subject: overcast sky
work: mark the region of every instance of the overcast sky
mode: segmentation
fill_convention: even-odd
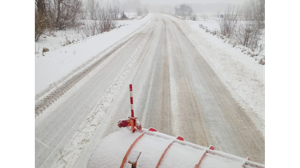
[[[141,3],[156,4],[161,4],[159,5],[166,4],[173,4],[190,3],[203,3],[201,4],[206,3],[224,3],[241,4],[243,3],[247,0],[140,0]]]
[[[139,1],[142,5],[142,6],[147,8],[149,12],[157,12],[172,13],[175,11],[175,7],[178,6],[183,3],[189,4],[193,4],[190,6],[192,7],[194,12],[197,13],[222,13],[230,4],[233,5],[241,6],[248,0],[120,0],[118,1],[122,3],[123,9],[127,12],[135,12],[136,10],[136,2]],[[108,1],[112,2],[112,0],[98,0],[101,1]]]
[[[139,0],[142,4],[146,5],[147,3],[149,12],[165,12],[169,13],[170,12],[174,12],[174,7],[179,5],[183,3],[190,4],[192,4],[193,11],[196,13],[217,13],[222,12],[226,9],[229,4],[242,6],[241,5],[247,0]]]

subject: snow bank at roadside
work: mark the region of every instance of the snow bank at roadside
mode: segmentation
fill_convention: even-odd
[[[126,21],[127,25],[122,27],[118,29],[113,29],[112,31],[97,35],[86,39],[81,42],[76,44],[72,44],[59,48],[55,50],[44,53],[45,56],[37,55],[35,57],[35,90],[36,94],[41,92],[51,85],[56,85],[56,82],[67,75],[74,70],[93,58],[106,49],[110,47],[121,40],[137,30],[142,26],[148,22],[152,16],[150,14],[143,18],[144,19]]]
[[[84,121],[80,124],[78,129],[75,133],[72,138],[69,142],[61,151],[61,159],[58,159],[54,166],[55,168],[71,167],[75,164],[78,159],[82,154],[83,151],[88,148],[88,145],[94,143],[89,143],[97,130],[104,121],[105,123],[105,116],[109,110],[110,107],[122,87],[128,78],[135,66],[136,66],[140,56],[150,36],[147,37],[137,46],[137,50],[133,53],[131,57],[124,65],[125,65],[118,76],[115,78],[113,82],[102,96],[99,102],[95,106],[91,112]],[[68,159],[68,162],[63,161]]]
[[[182,30],[187,36],[195,46],[199,52],[206,60],[210,65],[221,80],[229,90],[233,96],[241,106],[247,113],[257,127],[262,133],[264,135],[265,125],[264,127],[265,114],[264,110],[265,102],[264,104],[265,94],[264,70],[264,66],[259,64],[256,60],[249,56],[243,53],[237,48],[233,48],[231,44],[225,43],[220,39],[210,34],[205,32],[205,30],[201,29],[198,22],[181,20],[174,17],[168,16],[173,20],[179,24]],[[214,27],[214,25],[212,24],[209,26]]]

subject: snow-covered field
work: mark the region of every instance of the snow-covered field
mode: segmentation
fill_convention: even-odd
[[[41,96],[60,83],[64,80],[68,78],[70,74],[76,72],[80,68],[88,64],[100,53],[104,51],[108,48],[114,46],[118,42],[124,40],[130,36],[134,35],[134,33],[152,17],[149,15],[141,20],[134,20],[118,21],[117,25],[123,25],[119,28],[113,29],[112,31],[99,34],[95,36],[85,38],[79,30],[72,30],[58,31],[50,35],[43,35],[39,41],[34,43],[34,50],[37,54],[34,55],[34,99],[37,100]],[[50,52],[42,52],[44,47],[48,48]],[[68,44],[70,45],[65,45],[68,40],[75,43]]]
[[[94,20],[79,20],[80,24],[76,27],[63,30],[55,30],[44,32],[46,33],[42,35],[36,43],[35,41],[35,55],[38,56],[43,56],[43,48],[46,48],[50,50],[48,51],[54,51],[62,47],[67,45],[80,43],[86,40],[87,36],[85,34],[83,30],[84,29],[86,25],[90,25],[93,21]],[[128,20],[115,20],[116,26],[115,30],[121,27],[133,24],[137,24],[135,22],[139,20],[145,18],[141,16],[139,16],[138,17],[136,13],[125,13],[125,14],[128,18]]]
[[[112,52],[111,48],[117,47],[122,43],[133,37],[142,29],[148,25],[153,15],[149,13],[145,18],[122,21],[116,23],[122,26],[111,31],[91,37],[86,38],[77,30],[68,30],[55,32],[51,34],[47,34],[42,36],[39,41],[34,43],[34,52],[38,52],[34,56],[34,104],[39,103],[39,101],[47,96],[49,92],[62,85],[69,79],[76,74],[82,73],[82,69],[96,62],[99,58],[107,53]],[[211,30],[218,30],[218,26],[216,20],[212,17],[205,20],[191,21],[184,21],[165,15],[178,24],[183,32],[192,43],[197,51],[201,54],[230,92],[239,105],[246,111],[250,118],[265,138],[265,128],[266,116],[265,109],[266,65],[259,64],[259,58],[253,57],[242,51],[243,47],[239,46],[234,47],[230,44],[199,27],[199,23]],[[119,89],[122,81],[130,71],[125,69],[124,74],[120,74],[115,80],[109,79],[114,83],[106,90],[106,85],[102,89],[107,91],[103,96],[107,96],[106,102],[101,102],[97,108],[108,107],[112,104],[113,98],[119,92],[124,92]],[[75,138],[72,142],[68,143],[64,151],[66,155],[62,160],[67,159],[69,163],[64,163],[61,161],[56,162],[56,167],[62,167],[65,165],[71,165],[76,162],[76,157],[71,156],[72,152],[68,155],[68,151],[77,152],[84,149],[78,149],[79,143],[77,147],[73,146],[80,138]],[[34,121],[35,129],[52,113],[50,109],[58,106],[54,103],[43,113],[36,115]],[[86,128],[80,126],[80,130],[78,134],[73,135],[86,136],[87,144],[92,134],[87,133],[95,128]],[[45,143],[35,134],[35,142],[50,149],[51,145]],[[130,63],[135,63],[137,53],[129,53],[133,55],[129,62],[123,62],[128,64],[128,67],[135,67]],[[142,47],[146,45],[146,40],[136,46],[138,52],[143,53]],[[90,122],[95,124],[99,121],[95,119],[86,119],[85,122]],[[46,47],[51,51],[42,53],[43,47]],[[70,40],[72,44],[64,45]],[[66,96],[65,98],[57,102],[62,102],[66,100]],[[102,118],[98,118],[102,122],[106,122]],[[93,112],[97,115],[97,110]],[[91,77],[96,74],[90,74]],[[68,96],[70,98],[73,94]],[[48,167],[44,165],[41,167]]]

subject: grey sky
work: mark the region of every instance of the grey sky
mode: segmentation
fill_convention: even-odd
[[[242,5],[247,0],[139,0],[143,5],[148,4],[148,10],[151,12],[164,12],[169,13],[169,12],[173,13],[175,5],[178,5],[183,3],[192,4],[192,7],[195,13],[217,13],[222,12],[226,9],[229,4],[236,5]]]
[[[196,13],[222,13],[230,4],[234,5],[238,5],[241,6],[247,0],[118,0],[122,3],[123,9],[127,12],[135,12],[136,10],[136,3],[139,1],[142,5],[143,6],[147,8],[149,12],[156,12],[173,13],[175,9],[175,6],[177,6],[183,3],[192,4],[193,11]],[[101,0],[102,1],[106,1],[106,0]],[[111,0],[107,0],[108,1],[113,1]]]
[[[168,4],[174,5],[172,4],[190,3],[199,3],[203,4],[208,3],[225,3],[240,4],[244,3],[246,0],[140,0],[141,3],[155,4],[159,5]]]

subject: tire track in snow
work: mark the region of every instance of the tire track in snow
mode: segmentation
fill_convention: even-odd
[[[246,157],[246,156],[250,156],[251,160],[261,163],[265,163],[264,152],[265,148],[264,143],[265,143],[264,138],[253,122],[242,107],[237,103],[225,86],[220,80],[203,57],[199,54],[195,54],[196,57],[192,59],[196,64],[201,72],[206,82],[209,89],[213,95],[216,102],[218,102],[219,106],[221,109],[219,114],[215,116],[221,121],[221,116],[224,116],[223,122],[227,124],[228,129],[226,134],[222,135],[222,131],[218,133],[221,135],[213,138],[220,138],[216,145],[220,146],[223,151]],[[173,22],[178,28],[183,35],[185,30],[181,30],[181,27],[174,22]],[[209,132],[213,127],[212,125],[209,129],[205,129],[206,132]],[[226,136],[231,136],[232,137],[226,138]],[[230,146],[233,142],[234,146]],[[190,40],[187,35],[187,40]],[[209,122],[211,120],[205,119]],[[204,116],[208,116],[207,114]]]
[[[136,63],[140,57],[141,53],[145,50],[146,47],[144,47],[152,35],[153,33],[152,31],[141,43],[137,48],[131,58],[126,64],[114,81],[106,91],[102,97],[100,101],[93,110],[83,122],[79,127],[78,131],[74,135],[73,137],[62,151],[60,157],[55,164],[52,165],[52,167],[72,167],[81,153],[89,142],[95,132],[103,120],[103,118],[109,109],[115,97],[118,93],[121,87],[123,86],[131,72],[131,70],[135,67]],[[65,161],[68,160],[68,162]]]
[[[207,135],[205,122],[201,113],[202,113],[198,103],[197,102],[197,97],[195,94],[188,69],[190,68],[184,59],[189,56],[189,53],[184,53],[183,50],[186,46],[181,42],[182,38],[180,31],[176,30],[176,25],[169,20],[168,20],[170,27],[170,37],[169,41],[172,42],[172,49],[170,55],[173,57],[171,62],[173,71],[172,69],[173,74],[170,74],[173,76],[175,85],[174,93],[176,98],[176,105],[173,109],[175,113],[178,117],[180,125],[180,134],[188,141],[204,146],[208,146],[209,133]]]
[[[117,50],[126,44],[130,41],[133,41],[136,37],[135,35],[142,29],[151,22],[152,18],[149,21],[142,25],[142,26],[125,37],[119,42],[109,47],[100,53],[96,56],[86,62],[82,65],[78,67],[73,71],[68,74],[57,82],[58,84],[53,85],[53,84],[40,93],[36,95],[35,110],[35,117],[37,117],[50,106],[62,96],[69,90],[86,76],[103,62],[112,54]],[[103,56],[99,58],[100,54],[104,54]]]
[[[79,114],[75,113],[70,113],[66,120],[65,119],[63,123],[60,123],[56,125],[57,129],[53,129],[53,128],[54,127],[49,127],[51,128],[47,133],[48,135],[43,136],[48,136],[47,140],[49,144],[49,146],[55,146],[51,151],[49,155],[42,155],[40,154],[45,152],[45,150],[41,148],[36,148],[36,156],[38,156],[36,159],[36,165],[43,166],[48,164],[50,158],[50,161],[54,154],[55,155],[56,155],[56,151],[60,149],[60,144],[65,142],[67,136],[71,130],[75,131],[73,127],[75,127],[79,125],[83,119],[83,118],[86,114],[84,112],[80,114],[80,116],[81,117],[75,116]],[[76,91],[76,87],[80,87],[85,84],[86,84],[86,80],[90,80],[90,79],[97,74],[110,63],[114,62],[120,54],[120,52],[124,51],[124,48],[129,46],[128,45],[133,45],[134,41],[139,38],[137,34],[133,39],[128,41],[127,45],[121,46],[120,48],[119,48],[106,59],[78,83],[75,87],[70,90],[71,92],[66,93],[63,99],[70,98],[68,97],[72,96],[72,92]],[[53,144],[52,140],[56,141],[56,137],[54,136],[49,137],[49,135],[52,135],[53,135],[53,130],[57,132],[59,132],[66,128],[70,121],[73,121],[72,127],[66,130],[68,130],[63,138],[62,138],[57,142]],[[90,102],[88,98],[87,98],[82,101],[85,104],[91,103]],[[58,100],[58,103],[54,105],[59,105],[59,104],[65,100]],[[109,77],[111,73],[109,73],[107,77]],[[69,107],[73,106],[74,105],[70,104]],[[42,132],[35,130],[40,133]],[[63,118],[65,117],[61,116],[59,116]],[[37,125],[37,121],[36,119],[36,123]],[[56,132],[55,135],[57,136]],[[48,147],[47,150],[49,150]],[[50,109],[52,108],[51,106]],[[49,141],[50,138],[50,143]]]
[[[127,43],[132,40],[134,40],[134,37],[131,37],[131,38],[122,43],[115,47],[115,48],[95,62],[91,64],[91,65],[79,72],[63,83],[62,85],[58,87],[48,95],[44,98],[36,102],[35,109],[35,117],[37,117],[39,115],[46,109],[51,105],[63,95],[70,89],[86,76],[88,74],[92,71],[102,63],[109,58],[109,56],[113,53],[118,49]]]

